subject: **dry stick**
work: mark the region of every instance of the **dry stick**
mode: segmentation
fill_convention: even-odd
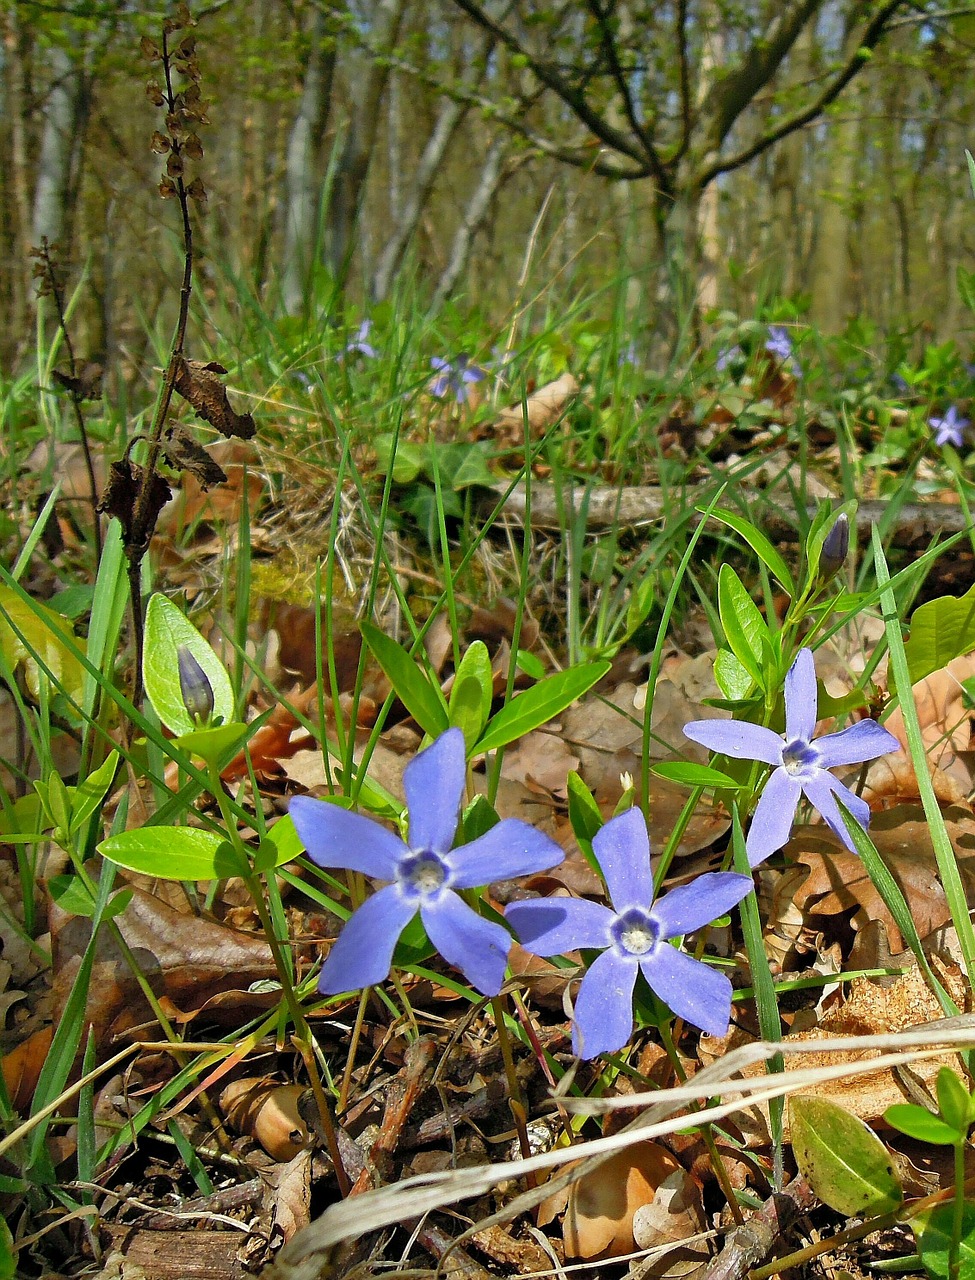
[[[74,385],[69,388],[69,395],[75,414],[89,486],[89,492],[93,519],[96,561],[100,561],[102,552],[102,540],[98,507],[98,489],[90,443],[81,408],[81,397],[78,387],[78,369],[66,317],[61,286],[51,258],[47,238],[43,237],[40,249],[40,256],[57,312],[59,327],[68,357],[71,381]]]
[[[192,288],[193,266],[193,236],[189,210],[189,198],[183,178],[181,174],[174,180],[181,213],[184,250],[184,261],[178,318],[169,360],[148,439],[148,447],[139,490],[128,530],[125,549],[128,562],[128,579],[133,618],[133,634],[135,645],[135,669],[132,702],[138,707],[142,697],[142,664],[144,645],[144,620],[142,607],[141,568],[155,525],[156,515],[152,508],[153,482],[162,447],[162,433],[172,399],[179,367],[182,362]],[[162,63],[164,71],[168,112],[173,115],[176,105],[168,43],[168,34],[164,27],[162,38]],[[181,148],[178,137],[170,137],[172,151],[179,156]]]
[[[705,1280],[739,1280],[764,1260],[800,1216],[816,1206],[819,1201],[803,1178],[797,1177],[780,1192],[774,1193],[757,1213],[729,1234],[721,1251],[704,1273]]]

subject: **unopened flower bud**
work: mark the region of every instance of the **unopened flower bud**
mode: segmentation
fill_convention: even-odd
[[[850,536],[849,522],[846,512],[839,515],[829,532],[822,546],[819,568],[820,576],[825,580],[832,578],[841,568],[848,556]]]
[[[214,709],[214,696],[211,684],[204,670],[187,645],[180,645],[177,650],[179,682],[184,704],[191,718],[202,723],[209,721]]]

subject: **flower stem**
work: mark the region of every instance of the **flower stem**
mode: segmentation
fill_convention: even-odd
[[[504,1066],[509,1095],[509,1105],[515,1124],[522,1156],[527,1159],[533,1155],[526,1124],[527,1110],[515,1068],[510,1039],[505,1019],[504,999],[501,995],[491,998],[491,1004]],[[529,1189],[537,1185],[534,1175],[528,1174],[525,1179]]]
[[[311,1031],[303,1014],[292,979],[291,971],[280,940],[276,935],[265,898],[260,876],[253,872],[248,852],[241,837],[217,768],[212,760],[207,760],[207,770],[212,792],[218,803],[230,842],[238,855],[242,878],[250,894],[273,957],[284,999],[295,1027],[292,1042],[301,1056],[306,1069],[341,1195],[347,1196],[351,1187],[341,1156],[336,1127],[314,1055]]]

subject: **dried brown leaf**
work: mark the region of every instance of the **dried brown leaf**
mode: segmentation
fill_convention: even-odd
[[[204,491],[213,485],[226,482],[227,476],[221,467],[202,446],[180,427],[174,426],[167,431],[166,460],[174,470],[187,470],[197,479]]]
[[[226,436],[247,439],[255,435],[256,427],[251,414],[239,415],[231,408],[221,376],[228,371],[216,361],[204,362],[180,358],[177,363],[174,385],[177,392],[192,405],[198,416],[209,423]],[[200,180],[196,178],[188,193],[193,195],[192,187]]]

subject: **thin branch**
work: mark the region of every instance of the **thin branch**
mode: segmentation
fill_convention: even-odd
[[[905,0],[888,0],[867,26],[844,65],[833,80],[811,104],[782,121],[778,125],[732,156],[717,159],[703,169],[697,179],[702,188],[720,174],[729,172],[746,164],[782,139],[814,120],[837,98],[846,86],[863,68],[869,60],[869,53],[864,57],[864,51],[875,49],[887,28],[887,21],[903,4]]]
[[[678,52],[678,68],[681,127],[680,137],[676,151],[671,159],[673,163],[679,162],[688,150],[694,123],[693,116],[690,83],[690,71],[687,32],[688,11],[687,0],[678,0],[676,7],[676,29],[675,33]]]

